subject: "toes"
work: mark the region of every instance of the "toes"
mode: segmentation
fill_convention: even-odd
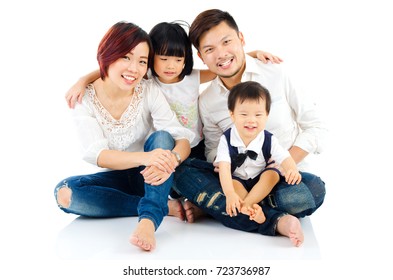
[[[155,247],[154,245],[147,241],[142,239],[137,236],[131,236],[130,241],[130,243],[146,251],[150,251],[154,249]]]

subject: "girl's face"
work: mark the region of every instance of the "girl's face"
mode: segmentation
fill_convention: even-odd
[[[169,84],[179,82],[179,76],[181,73],[184,67],[185,63],[185,57],[167,56],[159,55],[155,55],[154,58],[154,69],[158,76],[158,78],[162,83]]]
[[[259,102],[254,100],[245,100],[242,104],[237,100],[234,111],[230,113],[231,118],[236,127],[238,131],[239,135],[242,139],[247,145],[264,129],[267,121],[268,115],[265,108],[265,101],[260,97]]]
[[[108,77],[113,83],[117,85],[123,90],[127,91],[134,88],[141,80],[147,72],[148,66],[148,62],[149,48],[147,42],[141,42],[133,49],[123,57],[120,58],[110,65],[108,69]]]

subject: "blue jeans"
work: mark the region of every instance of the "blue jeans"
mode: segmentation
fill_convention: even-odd
[[[266,217],[266,221],[260,224],[250,220],[248,216],[241,213],[234,217],[230,217],[226,212],[226,198],[220,185],[218,174],[214,172],[214,168],[212,164],[198,159],[189,158],[176,169],[173,189],[199,207],[206,213],[226,226],[231,228],[249,232],[257,232],[264,235],[276,235],[276,229],[279,218],[286,214],[290,214],[300,218],[313,213],[323,202],[325,195],[325,184],[320,178],[312,174],[302,172],[302,183],[296,186],[288,185],[285,181],[281,181],[277,184],[269,195],[260,203]]]
[[[144,183],[144,179],[140,172],[145,167],[140,167],[124,170],[117,170],[101,172],[95,174],[75,176],[64,179],[55,187],[55,198],[57,198],[57,193],[60,188],[67,187],[72,191],[70,206],[66,208],[58,205],[65,212],[90,217],[116,217],[135,216],[139,215],[139,219],[146,218],[152,221],[157,229],[163,219],[168,213],[168,195],[173,182],[173,174],[162,184],[158,186],[153,186]],[[173,138],[168,132],[162,131],[157,131],[150,136],[145,143],[144,148],[146,152],[159,148],[167,150],[172,150],[175,143]]]

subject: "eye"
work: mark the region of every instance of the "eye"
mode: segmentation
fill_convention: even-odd
[[[205,53],[211,53],[213,50],[213,48],[207,48],[206,50],[205,48]]]
[[[232,40],[225,40],[224,43],[224,45],[226,45],[230,44]]]
[[[129,55],[128,57],[127,55],[122,58],[125,60],[130,60]]]
[[[140,64],[147,65],[147,61],[143,60],[142,61],[141,59]]]

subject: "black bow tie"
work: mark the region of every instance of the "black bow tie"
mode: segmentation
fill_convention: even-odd
[[[247,157],[251,158],[252,160],[256,160],[258,154],[256,152],[252,151],[247,151],[244,153],[240,153],[235,156],[233,160],[234,163],[236,167],[240,167],[244,162]]]

